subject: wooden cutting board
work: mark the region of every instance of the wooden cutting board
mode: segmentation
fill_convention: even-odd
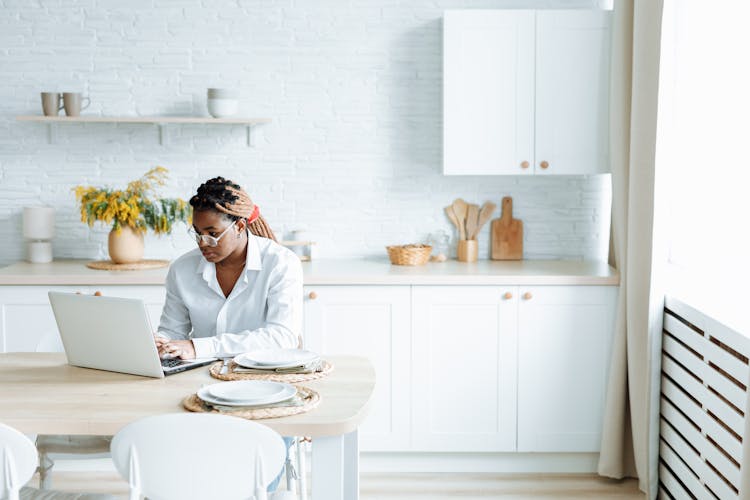
[[[512,209],[513,205],[511,197],[504,197],[502,200],[501,217],[492,221],[491,230],[491,260],[521,260],[523,257],[523,222],[512,217]]]

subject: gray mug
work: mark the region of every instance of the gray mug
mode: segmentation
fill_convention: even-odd
[[[61,103],[61,94],[57,92],[41,92],[41,98],[42,102],[43,112],[45,116],[57,116],[59,112],[63,107]]]
[[[63,93],[63,100],[65,112],[67,116],[79,116],[82,109],[86,109],[90,103],[90,99],[87,97],[83,98],[81,93],[65,92],[67,93]],[[86,100],[85,104],[82,105],[82,100]]]

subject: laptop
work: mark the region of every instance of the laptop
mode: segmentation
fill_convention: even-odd
[[[154,341],[153,332],[143,300],[135,299],[86,295],[50,291],[48,294],[69,364],[75,366],[159,378],[212,363],[216,358],[202,358],[190,360],[170,359],[161,360]]]

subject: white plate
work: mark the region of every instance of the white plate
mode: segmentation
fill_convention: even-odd
[[[231,406],[252,406],[272,404],[291,398],[296,394],[296,388],[290,384],[268,381],[231,381],[214,384],[201,388],[198,392],[199,398],[210,403]]]
[[[287,368],[305,365],[319,359],[319,355],[315,352],[299,349],[262,349],[241,354],[233,359],[238,365],[250,368]]]
[[[244,353],[247,359],[251,360],[254,364],[272,367],[282,367],[282,365],[302,365],[316,360],[320,356],[316,353],[311,351],[300,349],[261,349]]]
[[[224,400],[211,396],[205,388],[200,388],[197,393],[198,397],[205,402],[212,405],[232,407],[256,407],[268,405],[273,403],[249,403]],[[275,402],[281,402],[291,398],[296,394],[296,388],[294,393],[292,393],[289,397]]]
[[[234,358],[234,362],[240,367],[258,370],[265,370],[271,373],[275,373],[275,370],[280,369],[287,369],[307,366],[311,364],[309,363],[302,364],[298,362],[293,362],[277,366],[273,366],[258,364],[244,357],[244,355],[241,355]]]
[[[250,401],[259,400],[264,401],[284,392],[285,386],[283,383],[271,381],[254,381],[235,381],[223,383],[216,383],[208,386],[208,392],[213,396],[225,400],[242,401],[246,402]]]

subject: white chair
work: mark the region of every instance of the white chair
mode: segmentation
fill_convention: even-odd
[[[143,496],[161,500],[179,500],[215,498],[267,500],[266,488],[282,468],[286,454],[285,445],[280,435],[271,429],[258,423],[225,415],[190,413],[178,413],[143,418],[126,426],[114,436],[111,446],[112,459],[118,472],[130,483],[130,500],[139,499]],[[270,496],[276,500],[297,497],[293,493],[281,491]]]
[[[296,491],[298,496],[299,500],[307,500],[306,463],[306,451],[304,443],[306,439],[301,437],[295,437],[289,450],[289,455],[285,464],[287,490],[292,492]]]
[[[67,492],[46,491],[22,486],[29,481],[37,468],[38,458],[36,449],[33,442],[27,437],[15,429],[0,423],[0,499],[19,500],[114,500],[114,496],[99,494],[83,494]]]
[[[50,489],[52,485],[52,478],[51,474],[54,463],[49,454],[62,454],[85,455],[81,458],[88,458],[108,456],[111,439],[111,436],[61,435],[38,435],[36,439],[36,446],[39,456],[39,485],[41,489]],[[64,352],[63,344],[57,331],[47,331],[37,343],[36,352]]]
[[[292,444],[289,450],[290,453],[285,463],[286,483],[288,491],[295,491],[295,483],[299,500],[307,500],[306,466],[304,442],[306,438],[297,436],[292,438]],[[299,334],[297,349],[304,349],[303,337]]]

